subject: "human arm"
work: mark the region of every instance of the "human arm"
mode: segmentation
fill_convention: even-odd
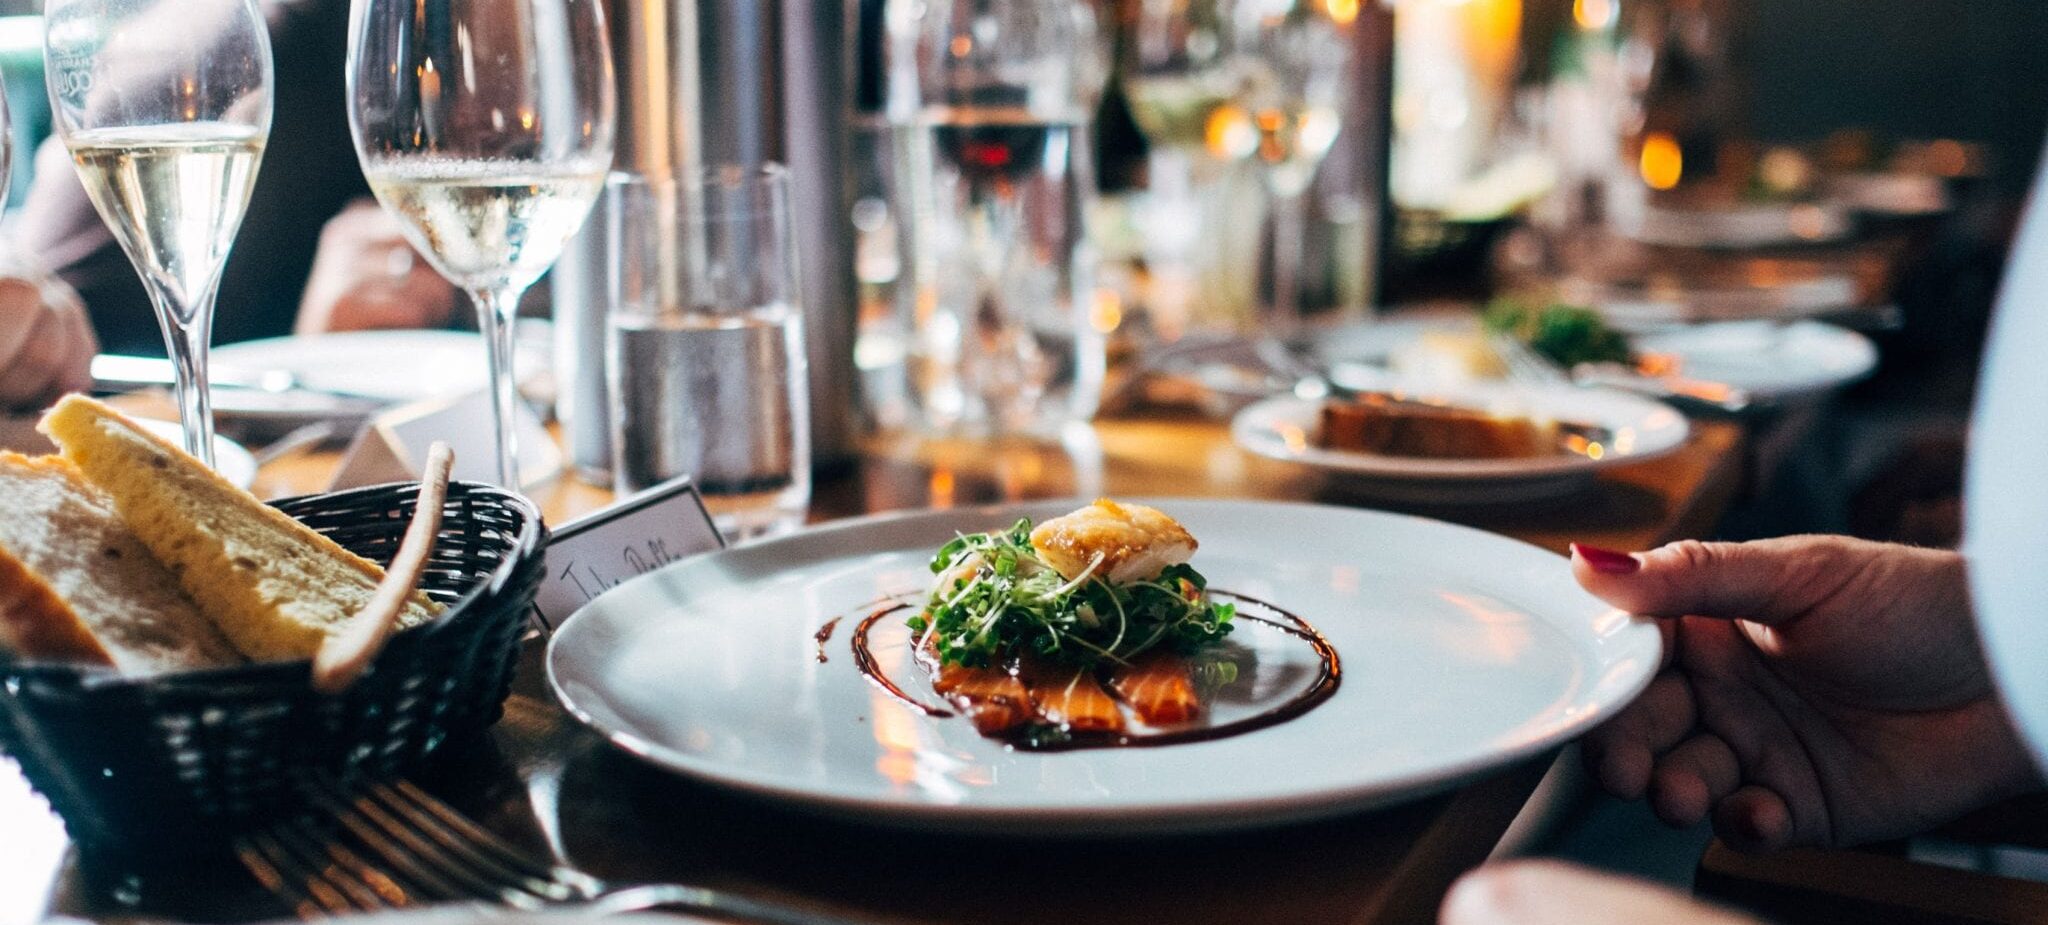
[[[0,259],[0,411],[29,412],[39,410],[65,392],[90,388],[90,363],[98,344],[77,295],[61,282],[49,277],[17,253]]]

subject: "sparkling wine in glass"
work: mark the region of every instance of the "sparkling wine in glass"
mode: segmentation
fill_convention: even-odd
[[[91,201],[141,275],[163,329],[176,373],[176,390],[187,450],[211,466],[213,460],[212,422],[207,380],[207,355],[218,283],[254,185],[271,122],[272,59],[265,22],[253,0],[50,0],[45,11],[46,78],[55,124]]]
[[[386,209],[399,217],[409,239],[448,280],[468,292],[477,308],[489,358],[501,483],[519,487],[514,404],[518,399],[512,361],[513,325],[521,295],[552,265],[588,215],[612,164],[615,111],[612,65],[598,0],[354,0],[348,58],[349,116],[356,148],[372,190]]]
[[[1284,335],[1299,323],[1307,191],[1322,161],[1336,140],[1344,103],[1344,75],[1350,46],[1343,11],[1357,8],[1318,0],[1236,0],[1233,33],[1241,80],[1232,116],[1243,121],[1233,130],[1248,143],[1250,155],[1263,165],[1266,182],[1274,203],[1273,330]]]

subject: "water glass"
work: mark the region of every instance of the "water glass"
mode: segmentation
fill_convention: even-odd
[[[802,523],[811,492],[808,384],[795,248],[791,237],[788,180],[783,167],[770,165],[756,171],[724,166],[678,177],[614,174],[607,186],[605,210],[611,304],[606,331],[615,489],[624,496],[685,474],[693,476],[715,523],[729,541],[740,542],[790,530]]]

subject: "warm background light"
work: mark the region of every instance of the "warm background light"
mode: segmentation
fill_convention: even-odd
[[[1644,137],[1640,158],[1640,174],[1646,185],[1657,190],[1669,190],[1678,185],[1683,172],[1683,156],[1680,147],[1670,134],[1662,132],[1652,132]]]

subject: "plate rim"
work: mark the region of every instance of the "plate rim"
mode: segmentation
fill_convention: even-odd
[[[1499,751],[1369,784],[1224,801],[1152,803],[1140,808],[1105,806],[1002,807],[879,801],[783,785],[720,771],[717,763],[700,760],[608,723],[577,703],[562,679],[563,643],[593,611],[595,601],[578,609],[549,635],[542,658],[547,686],[561,709],[615,748],[659,770],[702,784],[771,801],[786,809],[805,810],[896,828],[1034,836],[1084,835],[1110,836],[1230,830],[1300,821],[1412,801],[1443,792],[1482,775],[1563,746],[1631,704],[1654,679],[1664,654],[1663,636],[1646,617],[1626,616],[1629,627],[1618,632],[1638,634],[1647,649],[1644,668],[1598,710]],[[942,509],[887,511],[820,524],[771,541],[699,554],[635,577],[610,590],[650,583],[661,573],[750,553],[798,538],[829,542],[830,537],[919,519],[942,520],[967,516],[1001,517],[1008,513],[1086,503],[1091,499],[1076,496],[973,505]],[[1566,558],[1525,540],[1421,515],[1296,501],[1236,498],[1146,497],[1119,499],[1159,507],[1193,505],[1315,510],[1408,522],[1508,544],[1566,563]]]

